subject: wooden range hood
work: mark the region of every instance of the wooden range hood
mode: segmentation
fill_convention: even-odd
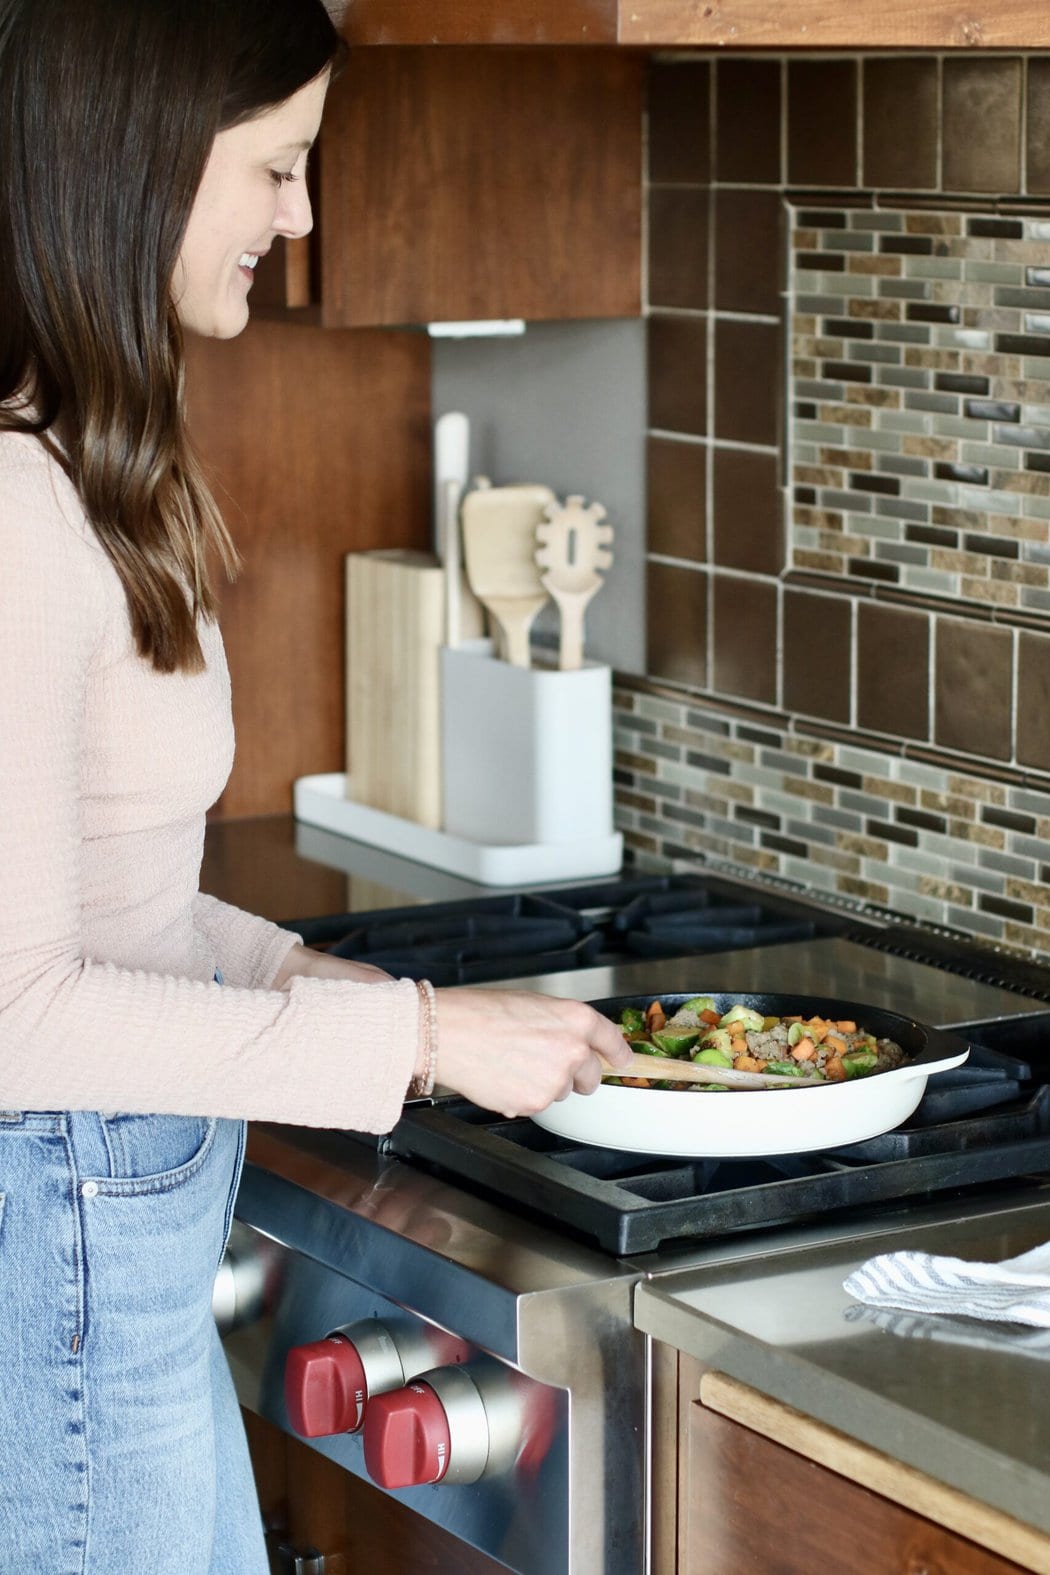
[[[352,0],[344,26],[346,39],[357,45],[618,45],[657,48],[910,50],[967,49],[1040,49],[1050,46],[1050,6],[1033,0],[828,0],[603,0],[404,0]]]

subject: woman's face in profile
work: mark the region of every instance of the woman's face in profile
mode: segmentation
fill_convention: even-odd
[[[193,205],[173,279],[173,299],[183,328],[211,337],[229,338],[241,333],[249,318],[248,299],[255,262],[268,251],[277,235],[293,238],[307,234],[313,226],[305,179],[307,155],[318,133],[330,75],[327,70],[280,105],[217,135]]]

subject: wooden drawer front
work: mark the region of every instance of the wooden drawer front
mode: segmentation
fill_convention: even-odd
[[[679,1570],[684,1575],[836,1575],[1021,1575],[1025,1567],[1000,1557],[695,1401],[690,1407],[682,1486]]]

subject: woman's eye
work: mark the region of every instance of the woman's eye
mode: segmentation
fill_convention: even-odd
[[[269,173],[275,184],[279,186],[283,183],[288,182],[292,182],[300,178],[293,172],[288,172],[272,169]]]

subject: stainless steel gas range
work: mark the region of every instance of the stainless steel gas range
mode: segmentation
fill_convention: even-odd
[[[935,1079],[914,1117],[893,1133],[831,1153],[731,1162],[650,1158],[569,1144],[526,1120],[506,1121],[449,1094],[411,1104],[387,1138],[266,1126],[255,1130],[216,1302],[241,1402],[519,1575],[635,1575],[648,1569],[649,1351],[632,1318],[634,1287],[656,1275],[885,1231],[889,1220],[1018,1207],[1050,1183],[1050,1006],[1038,967],[876,915],[833,909],[725,872],[613,882],[291,922],[309,941],[438,983],[499,981],[590,1001],[621,993],[781,991],[867,1001],[961,1032],[974,1046],[968,1066]]]

